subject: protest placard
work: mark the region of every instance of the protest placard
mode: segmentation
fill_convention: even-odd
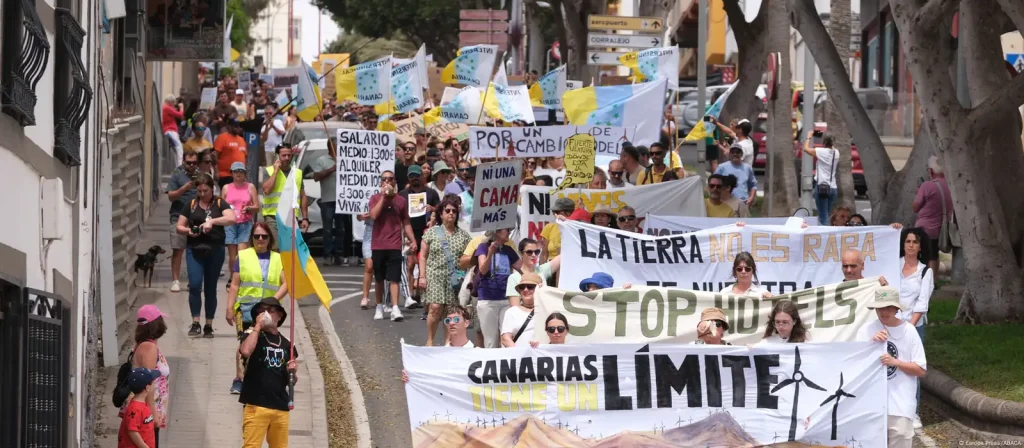
[[[522,173],[522,165],[521,160],[506,161],[480,164],[476,168],[474,195],[475,200],[471,217],[471,232],[516,228],[516,210],[518,205],[520,184]]]
[[[692,290],[677,278],[680,288],[633,285],[628,289],[621,289],[621,279],[614,279],[617,287],[582,293],[575,284],[565,289],[551,288],[537,288],[534,303],[536,316],[546,316],[557,312],[567,316],[569,329],[566,343],[643,343],[652,342],[675,343],[691,343],[695,341],[702,311],[713,307],[722,309],[728,327],[722,338],[734,345],[756,344],[763,338],[771,311],[779,300],[793,301],[799,310],[801,321],[815,343],[854,341],[862,326],[876,320],[875,313],[866,307],[881,286],[876,276],[867,279],[824,285],[766,298]],[[548,343],[547,335],[537,331],[533,340]]]
[[[269,87],[273,87],[273,84],[274,78],[272,74],[263,73],[258,75],[258,79],[269,85]]]
[[[395,166],[395,138],[393,133],[361,130],[338,129],[337,168],[337,189],[336,214],[359,214],[369,212],[369,198],[380,191],[381,175],[384,171],[393,171]]]
[[[411,218],[424,216],[426,213],[427,199],[427,195],[426,191],[421,193],[409,193],[408,197],[409,201],[408,207],[409,217]]]
[[[597,155],[618,158],[622,143],[631,139],[634,130],[630,128],[585,125],[583,126],[538,126],[516,127],[469,127],[470,156],[477,158],[495,158],[495,148],[500,148],[499,154],[503,157],[563,157],[569,138],[577,134],[587,134],[594,137]]]
[[[642,229],[644,225],[643,219],[649,212],[661,215],[706,216],[701,179],[695,175],[680,180],[613,190],[571,189],[559,192],[553,191],[553,187],[535,186],[522,186],[520,190],[519,226],[515,236],[516,240],[527,237],[537,240],[545,225],[556,220],[549,210],[557,199],[565,197],[575,201],[581,198],[586,209],[592,212],[599,206],[605,206],[616,212],[627,205],[635,210],[638,221],[638,226]]]
[[[200,102],[200,109],[211,109],[215,106],[217,99],[218,94],[216,87],[208,87],[202,89],[201,93]]]
[[[886,345],[869,341],[828,344],[765,344],[758,347],[666,344],[549,344],[485,350],[466,350],[459,347],[416,347],[402,344],[402,362],[409,379],[405,387],[412,437],[409,446],[566,447],[674,447],[835,446],[884,447],[886,442],[888,388],[885,366],[879,362]]]
[[[294,85],[297,85],[300,77],[303,73],[302,69],[299,67],[287,67],[283,68],[276,68],[271,71],[273,81],[271,82],[276,89],[288,88]]]
[[[740,252],[749,252],[756,262],[755,280],[772,294],[781,294],[836,282],[843,278],[841,255],[848,250],[858,250],[865,259],[864,276],[883,276],[898,289],[901,278],[899,264],[900,232],[887,226],[867,227],[811,227],[804,229],[787,226],[724,226],[687,233],[657,237],[620,231],[572,221],[564,221],[560,224],[562,265],[558,285],[564,289],[576,289],[579,282],[597,272],[613,273],[617,286],[625,283],[683,287],[694,290],[719,291],[732,283],[733,277],[733,261]]]
[[[577,134],[569,138],[566,146],[564,159],[567,175],[560,185],[558,191],[564,190],[567,187],[574,184],[588,184],[593,179],[596,147],[596,142],[593,136],[586,134]]]
[[[452,123],[443,121],[432,124],[433,125],[424,126],[424,119],[420,116],[416,116],[394,122],[396,138],[401,142],[415,142],[414,134],[417,128],[425,127],[429,137],[443,141],[449,137],[453,137],[457,140],[463,140],[469,137],[469,126],[461,123]]]

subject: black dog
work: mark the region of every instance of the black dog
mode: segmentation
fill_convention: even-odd
[[[155,266],[157,262],[157,256],[166,253],[164,249],[158,245],[154,245],[144,254],[137,254],[137,259],[135,263],[135,274],[142,270],[142,277],[147,288],[151,286]],[[133,282],[133,286],[137,286],[134,280]]]

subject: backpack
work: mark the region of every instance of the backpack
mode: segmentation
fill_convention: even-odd
[[[131,394],[131,392],[128,387],[128,378],[133,368],[132,359],[133,361],[134,349],[128,356],[126,362],[121,365],[117,374],[117,382],[112,393],[112,401],[114,406],[120,408]]]

